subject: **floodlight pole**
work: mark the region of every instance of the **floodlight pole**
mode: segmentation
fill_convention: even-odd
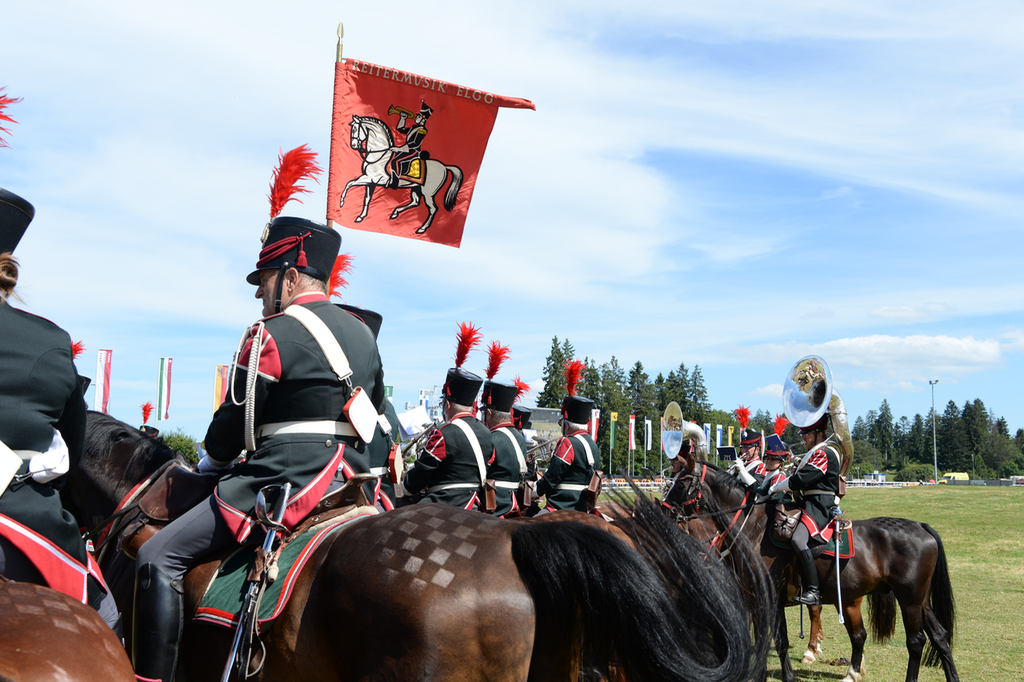
[[[929,381],[932,391],[932,402],[933,424],[933,442],[934,472],[935,482],[938,483],[939,477],[937,467],[937,453],[936,430],[936,419],[934,393],[934,387],[939,381],[938,379]]]

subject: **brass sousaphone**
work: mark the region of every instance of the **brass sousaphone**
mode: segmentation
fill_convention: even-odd
[[[705,436],[703,429],[692,423],[684,420],[681,409],[677,403],[673,401],[667,406],[662,419],[662,426],[661,437],[663,448],[670,459],[678,456],[681,450],[683,442],[689,440],[695,442],[695,454],[700,458],[705,458],[707,454],[707,448]]]
[[[816,423],[828,413],[832,431],[826,441],[812,449],[801,461],[801,466],[813,452],[831,442],[841,451],[840,475],[845,476],[852,460],[853,450],[846,409],[841,397],[834,389],[832,374],[826,362],[818,356],[812,355],[800,359],[787,375],[783,388],[783,404],[785,416],[798,428],[806,428]]]

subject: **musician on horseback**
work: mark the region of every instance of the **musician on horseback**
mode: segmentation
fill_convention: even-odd
[[[34,206],[19,196],[0,188],[0,358],[0,546],[0,574],[10,579],[47,585],[96,608],[107,624],[116,630],[119,626],[118,611],[87,551],[76,521],[62,506],[58,490],[64,486],[65,474],[77,467],[82,454],[86,425],[86,406],[83,395],[88,380],[78,376],[73,360],[74,352],[69,334],[51,322],[11,306],[20,269],[13,253],[34,215]]]
[[[493,461],[488,468],[488,480],[494,482],[496,497],[496,508],[493,513],[497,516],[521,516],[523,511],[517,500],[516,493],[526,480],[528,469],[525,454],[527,449],[525,439],[521,432],[514,428],[511,412],[513,403],[518,395],[516,385],[488,379],[484,384],[482,399],[484,423],[491,431],[495,455]]]
[[[551,458],[549,467],[537,483],[536,493],[547,498],[546,511],[565,509],[587,512],[592,511],[588,501],[588,488],[595,476],[600,476],[600,453],[588,430],[588,423],[591,418],[594,401],[575,394],[575,388],[584,368],[580,361],[566,363],[566,384],[568,393],[562,401],[560,423],[562,435]]]
[[[405,144],[390,148],[395,155],[389,165],[391,176],[391,188],[397,188],[401,176],[420,182],[423,180],[423,164],[421,159],[427,158],[427,154],[420,149],[423,142],[428,132],[425,125],[433,111],[422,99],[420,112],[415,114],[411,124],[407,124],[408,119],[412,112],[398,107],[391,107],[391,111],[396,111],[400,117],[399,123],[394,130],[405,135]]]
[[[405,496],[414,496],[423,492],[420,502],[434,502],[476,510],[485,508],[484,490],[488,463],[493,461],[494,450],[491,432],[473,414],[476,397],[483,382],[483,378],[459,367],[449,369],[442,391],[444,397],[443,410],[446,422],[429,435],[425,446],[419,453],[415,463],[408,471],[403,482]]]
[[[395,493],[390,471],[391,457],[400,428],[397,413],[391,400],[384,399],[384,413],[378,421],[377,431],[374,436],[366,445],[369,456],[370,473],[378,476],[378,480],[370,491],[371,483],[363,487],[368,492],[367,499],[381,510],[388,511],[395,509]],[[340,308],[349,312],[366,325],[372,333],[376,342],[382,323],[382,315],[374,311],[345,304],[335,304]],[[331,488],[340,487],[344,482],[344,471],[340,470]],[[402,457],[396,451],[395,456]]]
[[[821,605],[817,573],[810,543],[820,544],[828,542],[832,534],[832,527],[829,523],[833,517],[832,510],[836,506],[839,492],[841,456],[837,448],[830,442],[826,442],[826,431],[830,417],[827,411],[817,422],[800,429],[801,440],[808,453],[792,475],[772,484],[768,493],[773,496],[788,491],[794,492],[794,500],[802,509],[801,519],[792,536],[791,545],[796,554],[803,579],[804,592],[795,598],[796,602],[808,605]]]
[[[264,318],[245,331],[231,369],[231,392],[212,419],[204,441],[205,454],[199,462],[198,472],[221,476],[214,494],[157,533],[138,551],[133,646],[133,660],[137,676],[169,682],[173,679],[183,622],[182,578],[189,568],[211,554],[250,540],[250,532],[259,528],[254,513],[255,496],[265,486],[290,482],[293,492],[282,523],[292,529],[320,500],[340,468],[348,475],[370,471],[366,442],[371,439],[384,406],[383,372],[374,336],[364,323],[330,302],[326,286],[342,240],[335,230],[302,218],[276,217],[267,226],[259,259],[246,281],[257,286],[256,297],[262,300]],[[244,450],[244,462],[234,463]]]

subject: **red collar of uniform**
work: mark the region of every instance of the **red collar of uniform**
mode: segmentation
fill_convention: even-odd
[[[574,436],[580,434],[589,434],[589,430],[585,429],[580,429],[582,430],[572,431],[567,433],[565,437],[569,437]]]
[[[514,424],[510,421],[496,425],[489,430],[494,431],[498,429],[505,427],[509,427],[514,428]]]

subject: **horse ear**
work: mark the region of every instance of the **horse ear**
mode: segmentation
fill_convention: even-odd
[[[689,471],[695,471],[695,460],[693,452],[687,451],[685,455],[685,460],[686,466]]]

